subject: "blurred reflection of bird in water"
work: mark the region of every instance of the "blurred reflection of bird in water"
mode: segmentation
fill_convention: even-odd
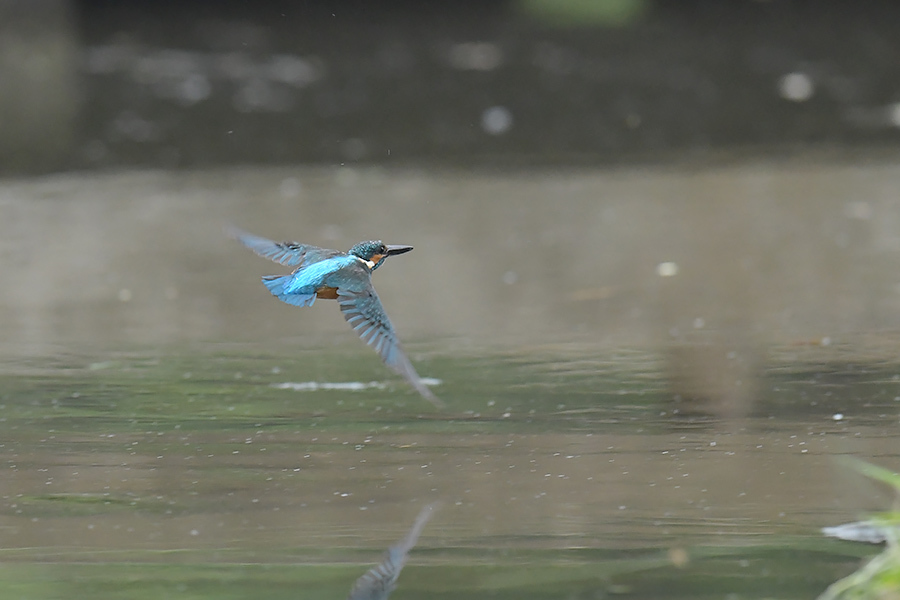
[[[425,525],[432,515],[437,505],[433,503],[423,508],[405,538],[389,548],[382,562],[357,580],[347,600],[386,600],[395,587],[400,573],[406,562],[408,553],[415,545],[420,534]]]

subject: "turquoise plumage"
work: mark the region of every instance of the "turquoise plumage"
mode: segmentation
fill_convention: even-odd
[[[317,298],[336,299],[344,317],[361,339],[377,351],[386,365],[405,378],[423,397],[440,409],[444,405],[422,382],[402,348],[392,325],[371,282],[371,275],[388,257],[412,251],[412,246],[387,245],[379,241],[359,242],[348,253],[292,242],[276,242],[231,228],[230,234],[257,254],[283,265],[297,267],[290,275],[264,277],[263,282],[272,294],[285,303],[297,306],[312,306]]]

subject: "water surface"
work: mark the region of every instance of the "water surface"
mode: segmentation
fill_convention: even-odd
[[[424,504],[442,502],[401,575],[396,598],[812,598],[878,548],[824,539],[818,530],[888,506],[890,495],[834,461],[847,453],[894,469],[900,462],[895,438],[900,404],[900,301],[895,283],[899,265],[894,165],[788,164],[669,170],[471,173],[401,169],[283,169],[71,175],[0,183],[0,306],[0,450],[5,472],[0,482],[0,581],[18,598],[345,598],[355,580],[404,534]],[[438,412],[381,365],[327,301],[303,310],[277,303],[258,279],[284,270],[252,255],[221,233],[228,221],[262,235],[342,248],[370,236],[417,247],[378,270],[375,284],[420,374],[431,379],[448,409]]]
[[[768,368],[764,374],[768,391],[750,414],[732,419],[686,410],[665,391],[658,359],[636,350],[562,349],[455,357],[427,353],[418,368],[444,382],[434,388],[450,406],[440,413],[383,370],[365,348],[341,347],[328,353],[247,344],[122,352],[77,353],[19,361],[2,374],[5,477],[0,515],[6,580],[36,597],[54,597],[59,586],[76,586],[67,597],[253,597],[263,585],[270,597],[343,597],[356,577],[405,531],[423,504],[438,500],[444,504],[424,533],[401,579],[397,597],[593,597],[617,591],[634,597],[703,597],[696,584],[711,596],[770,597],[774,589],[797,588],[779,597],[811,597],[854,564],[855,545],[821,539],[818,529],[889,501],[885,493],[836,465],[833,457],[847,453],[897,457],[892,435],[900,386],[892,365],[850,365],[840,351],[803,350],[803,364]],[[375,382],[361,390],[294,391],[279,383]],[[837,415],[850,395],[857,404],[853,415]]]

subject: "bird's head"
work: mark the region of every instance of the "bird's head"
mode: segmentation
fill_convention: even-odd
[[[406,245],[387,245],[379,240],[375,241],[369,241],[359,242],[350,249],[350,254],[369,262],[373,263],[372,269],[373,271],[379,267],[387,257],[402,254],[410,251],[414,247]]]

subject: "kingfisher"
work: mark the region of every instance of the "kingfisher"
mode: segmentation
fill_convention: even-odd
[[[288,304],[296,306],[312,306],[316,299],[336,299],[345,319],[363,340],[377,351],[385,364],[408,381],[424,398],[440,409],[444,404],[424,385],[401,346],[395,331],[372,284],[371,275],[390,256],[395,256],[409,252],[414,247],[406,245],[388,245],[379,240],[359,242],[346,252],[291,242],[277,242],[230,227],[227,232],[258,255],[286,266],[297,267],[291,274],[279,276],[264,276],[261,281],[275,297]]]

